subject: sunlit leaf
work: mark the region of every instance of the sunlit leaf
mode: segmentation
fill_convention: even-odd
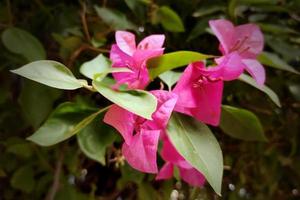
[[[164,55],[152,58],[147,61],[147,66],[149,69],[151,79],[155,78],[162,73],[169,70],[184,66],[196,61],[199,61],[214,57],[215,56],[209,55],[207,55],[196,52],[190,51],[175,51],[177,52],[168,53],[164,54]]]
[[[159,78],[165,83],[166,83],[170,91],[172,87],[177,81],[178,81],[182,73],[180,72],[171,71],[167,71],[159,75]]]
[[[208,127],[203,123],[198,121],[191,117],[176,113],[173,113],[167,128],[167,133],[172,143],[178,151],[189,163],[203,174],[216,193],[220,195],[221,191],[222,178],[223,174],[223,158],[221,149],[216,139]]]
[[[94,88],[101,94],[109,100],[121,107],[129,111],[147,119],[151,119],[152,114],[156,110],[157,102],[156,98],[151,93],[141,90],[126,90],[118,91],[111,88],[111,86],[107,85],[102,82],[96,81],[94,79],[93,84]]]
[[[222,112],[220,126],[223,131],[227,134],[235,138],[243,140],[252,141],[265,141],[267,140],[265,135],[264,134],[263,128],[259,120],[256,116],[256,115],[251,112],[247,110],[225,105],[223,105],[222,108]]]
[[[85,76],[91,79],[95,79],[95,75],[97,75],[97,80],[99,81],[103,79],[108,73],[115,72],[131,72],[131,70],[127,68],[113,68],[111,65],[111,61],[107,58],[101,54],[99,55],[93,59],[82,64],[80,68],[80,72]]]
[[[29,79],[46,85],[52,87],[61,89],[70,90],[81,88],[82,86],[81,82],[75,78],[71,71],[65,66],[62,64],[58,62],[50,60],[40,60],[42,61],[38,61],[32,62],[19,68],[15,70],[10,71],[14,73]]]

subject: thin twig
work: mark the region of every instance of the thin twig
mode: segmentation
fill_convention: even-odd
[[[99,53],[109,53],[109,50],[106,49],[96,48],[87,44],[82,44],[76,51],[75,50],[71,56],[70,55],[69,61],[67,65],[69,67],[73,66],[73,64],[76,59],[82,52],[87,50],[92,51]]]
[[[89,33],[86,17],[86,13],[87,7],[86,9],[86,5],[83,1],[82,6],[82,10],[80,14],[81,18],[81,20],[83,28],[84,33],[88,42],[90,42],[91,38]]]
[[[8,21],[10,27],[11,26],[13,25],[13,17],[11,8],[11,4],[10,0],[8,0],[6,1],[7,5],[7,9],[9,22]]]
[[[65,146],[63,146],[56,164],[54,175],[53,183],[45,199],[46,200],[54,200],[54,198],[59,188],[60,184],[60,177],[62,169],[64,157],[64,152]]]

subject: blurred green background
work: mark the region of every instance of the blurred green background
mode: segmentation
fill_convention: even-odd
[[[144,199],[227,199],[231,200],[244,199],[281,199],[300,199],[300,152],[299,148],[300,96],[300,80],[296,70],[300,71],[300,0],[112,0],[88,0],[84,1],[70,0],[1,0],[0,5],[0,125],[0,200],[31,199],[69,199],[73,200],[90,199]],[[224,104],[232,105],[253,111],[262,122],[268,142],[252,142],[235,139],[225,134],[218,128],[212,128],[220,143],[223,151],[225,166],[223,182],[222,197],[218,197],[208,185],[202,188],[193,188],[176,179],[163,182],[156,182],[153,175],[139,173],[126,164],[121,165],[113,159],[119,156],[121,139],[110,127],[97,126],[100,119],[83,131],[97,134],[96,138],[81,140],[74,137],[60,144],[50,147],[40,147],[26,140],[47,118],[53,109],[63,102],[71,101],[83,107],[100,107],[110,103],[98,94],[91,94],[83,90],[69,91],[59,91],[16,76],[8,71],[32,61],[42,59],[51,59],[64,63],[79,77],[78,67],[84,62],[91,59],[101,52],[107,52],[114,41],[114,30],[126,29],[136,33],[139,40],[148,34],[161,33],[166,35],[165,52],[181,50],[191,50],[209,54],[219,55],[217,39],[208,28],[208,19],[227,18],[237,24],[252,22],[260,25],[265,37],[265,49],[264,60],[274,68],[266,67],[267,75],[266,84],[278,94],[282,107],[278,107],[270,101],[264,93],[240,81],[235,81],[225,84]],[[95,149],[97,156],[86,153],[88,147]],[[97,146],[90,146],[90,140],[98,140]],[[79,134],[84,137],[85,132]]]

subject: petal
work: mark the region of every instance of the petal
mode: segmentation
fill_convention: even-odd
[[[166,162],[160,170],[157,175],[155,179],[157,180],[161,180],[168,179],[172,178],[174,169],[174,165],[172,163],[168,162]]]
[[[245,64],[247,72],[256,80],[257,84],[262,86],[264,84],[266,76],[265,74],[265,70],[264,68],[257,60],[253,59],[244,59],[241,61]]]
[[[115,37],[116,41],[117,44],[120,49],[125,53],[131,56],[132,56],[135,50],[136,50],[135,35],[129,32],[125,31],[116,31]]]
[[[115,67],[125,67],[133,65],[133,61],[131,57],[125,53],[115,44],[113,44],[110,51],[110,58],[112,61],[112,66]]]
[[[140,132],[133,136],[133,138],[131,144],[124,143],[122,149],[122,153],[126,159],[129,164],[134,168],[140,171],[148,173],[157,173],[156,155],[158,143],[159,135],[160,131],[158,130],[149,130],[141,129],[141,132]]]
[[[238,50],[243,58],[256,58],[258,54],[260,54],[262,51],[264,43],[264,40],[263,35],[260,29],[257,25],[253,24],[245,24],[243,25],[238,26],[235,28],[234,39],[236,41],[245,41],[239,46]]]
[[[145,64],[148,59],[154,57],[159,56],[163,54],[164,48],[160,48],[158,49],[141,50],[139,50],[135,51],[134,56],[133,54],[133,59],[137,68],[139,68],[143,65],[147,65]]]
[[[185,108],[184,104],[180,105],[176,105],[174,110],[194,117],[198,120],[205,123],[216,126],[220,123],[221,106],[223,87],[223,81],[216,81],[218,82],[208,83],[198,88],[197,101],[197,107],[192,108],[186,107]]]
[[[237,52],[232,52],[234,53],[231,53],[216,59],[215,60],[218,65],[218,67],[222,68],[222,69],[218,75],[219,76],[223,77],[224,80],[229,81],[236,79],[241,75],[244,70],[245,66],[243,63],[241,58]],[[215,68],[217,68],[216,66]]]
[[[202,173],[193,168],[188,169],[179,167],[179,170],[181,178],[186,182],[193,186],[197,186],[198,187],[203,186],[205,182],[205,178]]]
[[[197,107],[199,98],[198,97],[198,88],[193,87],[194,82],[198,79],[200,75],[202,75],[203,70],[201,69],[205,69],[204,63],[202,62],[196,62],[189,65],[188,66],[184,71],[176,85],[174,89],[173,90],[174,93],[178,95],[177,106],[192,107]]]
[[[150,49],[155,49],[162,48],[165,38],[165,36],[161,34],[162,35],[151,35],[145,38],[138,44],[137,49],[141,49],[145,50]]]
[[[223,19],[220,19],[216,20],[210,20],[209,23],[210,27],[220,42],[221,44],[221,48],[226,54],[229,53],[230,49],[232,46],[232,37],[234,33],[234,26],[230,21]]]
[[[186,161],[178,152],[168,138],[166,137],[164,140],[163,147],[161,151],[161,155],[164,160],[168,162],[170,162],[174,164],[182,167],[189,168],[191,167]]]
[[[135,115],[126,110],[116,105],[112,105],[106,113],[103,120],[106,123],[112,126],[118,130],[121,134],[127,144],[130,144],[132,140],[134,128],[135,120]]]
[[[155,91],[150,91],[157,99],[158,102],[157,109],[153,114],[152,117],[153,120],[148,120],[147,122],[147,126],[151,127],[151,129],[165,129],[166,127],[172,112],[175,106],[177,100],[177,96],[175,93],[162,90],[153,90]]]

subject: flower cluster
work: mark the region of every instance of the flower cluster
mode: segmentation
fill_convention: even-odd
[[[130,112],[116,105],[114,105],[109,109],[104,118],[104,122],[116,128],[120,133],[124,139],[124,143],[122,147],[122,153],[130,165],[134,168],[141,171],[149,173],[158,173],[156,180],[172,178],[175,165],[178,169],[182,179],[192,185],[197,186],[202,186],[205,180],[203,175],[189,164],[177,151],[170,141],[165,131],[169,119],[173,111],[179,112],[193,117],[202,122],[210,125],[217,126],[220,120],[222,96],[224,81],[230,81],[236,79],[246,70],[256,81],[259,85],[263,85],[265,80],[265,72],[263,67],[256,59],[263,49],[263,36],[259,28],[253,24],[240,25],[235,27],[232,23],[226,20],[221,19],[219,20],[211,20],[209,23],[210,27],[220,42],[219,49],[223,55],[214,59],[216,65],[206,67],[204,62],[201,61],[190,63],[184,71],[176,85],[172,91],[159,90],[149,91],[157,98],[158,104],[156,110],[152,116],[152,120],[145,119]],[[118,85],[127,84],[129,89],[144,89],[150,81],[146,63],[149,58],[162,55],[164,50],[163,45],[165,39],[164,35],[152,35],[145,38],[136,46],[135,37],[132,33],[124,31],[117,31],[115,37],[117,43],[111,46],[110,57],[113,67],[128,67],[132,72],[126,72],[114,73],[113,75]],[[159,172],[156,161],[156,157],[159,140],[164,144],[161,151],[161,156],[165,161],[165,163]]]

